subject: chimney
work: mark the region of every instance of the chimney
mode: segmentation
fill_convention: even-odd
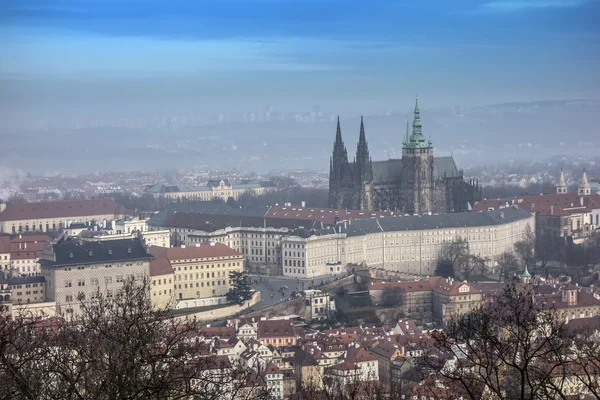
[[[305,201],[301,201],[301,207],[304,208],[306,207],[306,202]]]
[[[580,205],[583,206],[584,206],[584,198],[582,197],[578,198],[580,199]]]
[[[4,203],[0,203],[0,213],[3,212],[4,212],[4,209],[5,211],[7,205]]]
[[[551,205],[550,208],[550,214],[553,215],[553,205]]]

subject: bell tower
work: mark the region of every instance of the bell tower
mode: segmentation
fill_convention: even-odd
[[[557,193],[560,194],[567,193],[567,186],[563,170],[561,167],[559,181],[556,187],[557,189]]]
[[[406,134],[403,142],[402,159],[403,170],[402,174],[402,191],[406,200],[404,206],[404,211],[408,213],[422,214],[433,210],[433,170],[434,166],[433,157],[433,146],[431,140],[427,141],[422,132],[422,126],[420,118],[420,109],[417,97],[415,104],[411,136],[408,135],[409,130],[408,121]]]

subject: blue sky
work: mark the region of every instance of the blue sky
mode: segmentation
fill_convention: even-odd
[[[325,104],[332,108],[393,108],[419,93],[430,106],[458,103],[484,104],[502,101],[600,97],[600,0],[182,0],[3,0],[0,5],[0,84],[5,87],[0,102],[22,113],[40,105],[81,104],[106,107],[121,101],[154,108],[166,103],[175,108],[204,106],[246,108],[256,103],[290,106]],[[151,101],[160,96],[161,102]]]

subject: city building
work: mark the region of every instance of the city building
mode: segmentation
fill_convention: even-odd
[[[432,141],[423,135],[418,100],[415,106],[411,135],[407,121],[406,135],[402,144],[402,158],[383,161],[372,161],[369,152],[362,117],[358,145],[354,162],[349,162],[347,151],[342,138],[340,123],[338,118],[336,137],[330,164],[329,189],[329,207],[368,210],[388,210],[419,214],[430,212],[459,212],[468,210],[481,196],[481,189],[476,182],[465,182],[462,171],[458,169],[452,156],[434,158]]]
[[[140,238],[144,243],[148,247],[156,246],[161,247],[171,247],[171,232],[168,230],[148,230],[144,231],[140,231],[128,233],[108,234],[110,235],[102,234],[95,235],[88,237],[84,237],[83,240],[90,241],[104,241],[119,240],[135,238]]]
[[[369,285],[369,294],[376,305],[384,303],[386,291],[398,290],[400,294],[400,301],[399,310],[408,318],[424,321],[433,321],[441,326],[445,325],[450,318],[466,314],[474,307],[481,304],[482,298],[481,291],[473,285],[463,281],[456,281],[451,278],[444,278],[435,276],[415,281],[391,282],[374,282]]]
[[[573,192],[568,192],[563,172],[561,171],[555,194],[546,194],[523,196],[515,199],[505,200],[484,199],[474,204],[473,211],[497,210],[509,207],[516,207],[533,212],[536,216],[536,226],[538,236],[543,234],[561,237],[571,237],[578,243],[596,230],[600,228],[600,194],[592,193],[585,170],[582,174],[577,193]]]
[[[137,238],[91,242],[68,238],[63,238],[54,244],[47,243],[40,258],[41,274],[45,279],[46,283],[45,291],[47,300],[56,303],[56,313],[67,316],[78,313],[80,301],[91,301],[100,293],[109,298],[118,295],[125,281],[132,279],[139,281],[149,278],[150,272],[150,262],[153,257],[148,252],[142,241]]]
[[[11,295],[12,301],[14,305],[37,303],[45,302],[45,278],[42,276],[24,276],[22,277],[15,277],[8,279],[8,285]]]
[[[164,309],[172,306],[175,298],[174,291],[174,271],[168,259],[166,258],[156,258],[150,261],[151,296],[153,308]]]
[[[261,195],[274,186],[269,182],[248,182],[240,184],[231,184],[228,179],[214,179],[207,182],[206,186],[181,189],[178,186],[152,185],[146,187],[145,193],[149,193],[158,198],[162,198],[169,202],[194,201],[209,201],[215,199],[221,199],[226,201],[230,198],[236,200],[243,194],[247,193],[256,196]]]
[[[305,303],[308,310],[308,320],[318,320],[327,319],[330,315],[336,311],[335,301],[329,294],[329,293],[318,290],[309,289],[304,291],[305,297]]]
[[[231,287],[230,282],[230,273],[243,271],[244,256],[239,252],[221,243],[209,242],[211,243],[200,243],[193,246],[176,247],[172,248],[150,247],[150,253],[157,258],[165,258],[169,261],[174,273],[173,287],[175,299],[178,303],[177,307],[193,307],[225,303],[227,293]]]
[[[495,258],[506,251],[513,251],[514,244],[521,240],[528,226],[535,232],[535,215],[526,210],[511,207],[501,210],[474,212],[388,217],[343,221],[334,227],[315,231],[303,236],[289,236],[282,240],[283,275],[287,276],[308,278],[316,276],[319,272],[336,273],[348,264],[362,264],[368,267],[420,275],[432,275],[444,244],[461,239],[467,240],[470,253],[484,258],[491,266],[495,265]]]
[[[19,235],[12,238],[8,236],[4,237],[0,237],[0,268],[5,275],[18,276],[29,276],[38,275],[40,271],[39,265],[37,262],[46,243],[52,240],[48,235]]]
[[[262,345],[271,345],[275,347],[288,346],[296,345],[296,340],[297,340],[293,326],[290,320],[262,320],[258,322],[258,339]]]
[[[125,212],[123,208],[115,203],[113,199],[106,198],[102,199],[47,202],[20,204],[0,204],[0,232],[11,233],[17,233],[33,231],[42,232],[65,229],[73,222],[87,222],[103,220],[112,220],[116,218],[123,218]]]

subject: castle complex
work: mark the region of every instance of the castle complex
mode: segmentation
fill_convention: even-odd
[[[408,123],[405,137],[402,144],[402,158],[383,161],[371,161],[363,122],[361,117],[360,134],[355,158],[353,162],[349,162],[346,148],[343,142],[339,119],[333,152],[330,162],[329,193],[329,208],[359,209],[368,211],[387,210],[412,214],[456,212],[467,211],[469,207],[481,198],[481,189],[475,181],[464,182],[462,170],[458,170],[452,156],[434,158],[432,141],[426,139],[422,132],[418,100],[415,106],[412,130],[410,136]]]

